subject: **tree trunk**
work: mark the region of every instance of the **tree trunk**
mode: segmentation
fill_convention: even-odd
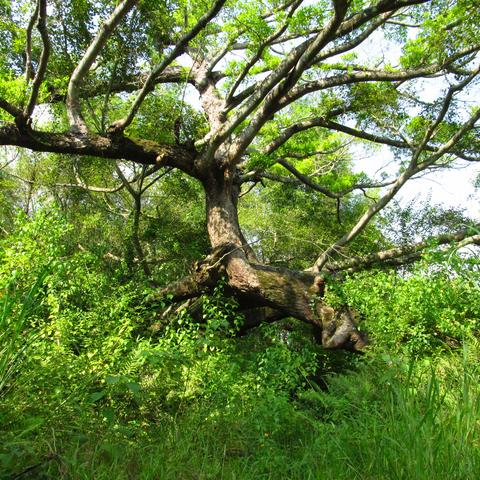
[[[250,294],[258,290],[259,284],[249,262],[256,260],[253,250],[247,243],[239,225],[237,205],[239,190],[239,186],[234,183],[234,175],[228,169],[211,175],[204,182],[206,197],[207,230],[213,251],[226,245],[230,247],[224,263],[230,286],[238,294]]]
[[[134,198],[134,206],[132,228],[131,235],[131,239],[137,255],[139,262],[141,265],[144,273],[147,278],[151,278],[151,272],[142,247],[139,236],[140,222],[141,211],[142,207],[141,198],[141,193],[138,193]]]
[[[222,276],[227,278],[227,294],[235,296],[239,304],[239,308],[245,317],[244,330],[254,328],[264,322],[272,322],[287,317],[292,317],[313,325],[317,337],[325,348],[360,350],[365,346],[365,338],[356,328],[354,317],[346,307],[337,312],[323,303],[324,281],[318,274],[263,265],[258,262],[252,249],[246,242],[238,221],[237,203],[239,188],[234,181],[234,175],[227,170],[220,172],[212,168],[207,179],[202,179],[206,195],[207,228],[213,251],[202,261],[197,262],[189,275],[183,279],[166,287],[150,298],[154,301],[167,295],[174,301],[182,301],[198,297],[205,293],[211,292]]]
[[[319,331],[322,343],[327,348],[347,348],[356,350],[364,347],[364,340],[356,328],[353,318],[346,310],[336,313],[322,303],[324,282],[321,277],[309,272],[301,272],[259,264],[251,247],[247,243],[239,225],[237,205],[239,190],[234,174],[230,170],[216,171],[210,174],[203,182],[206,194],[207,229],[213,252],[204,261],[197,264],[195,270],[190,276],[171,287],[167,287],[163,293],[172,293],[174,298],[181,299],[197,296],[213,287],[222,274],[226,274],[228,292],[237,298],[241,311],[245,312],[246,319],[245,328],[252,328],[265,321],[273,321],[290,316],[311,324]]]

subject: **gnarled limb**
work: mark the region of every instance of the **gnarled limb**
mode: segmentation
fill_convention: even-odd
[[[238,190],[227,172],[217,172],[211,177],[203,180],[206,186],[207,202],[207,227],[213,249],[212,253],[193,267],[191,272],[183,279],[159,291],[151,300],[168,297],[174,301],[182,301],[200,296],[205,293],[211,292],[222,276],[226,278],[226,294],[235,296],[239,304],[239,309],[248,311],[248,328],[252,328],[265,320],[266,308],[273,315],[272,320],[290,316],[312,325],[323,331],[328,325],[328,331],[321,339],[326,348],[361,348],[360,337],[355,325],[348,322],[346,317],[326,322],[322,316],[322,312],[315,307],[324,290],[324,278],[313,272],[303,272],[260,264],[247,258],[247,251],[242,243],[243,234],[238,223],[238,214],[236,206]]]
[[[330,307],[319,305],[317,310],[322,322],[321,338],[323,347],[327,349],[341,349],[357,351],[362,351],[366,346],[368,342],[365,333],[359,331],[357,327],[354,313],[348,307],[344,306],[336,311]]]
[[[13,124],[7,124],[0,126],[0,145],[13,145],[29,149],[34,151],[70,154],[122,160],[123,159],[142,164],[155,165],[159,167],[175,167],[192,176],[197,176],[194,163],[196,153],[193,149],[179,145],[159,144],[151,141],[130,139],[125,137],[105,137],[93,134],[79,135],[71,132],[63,133],[55,133],[31,130],[23,131]]]
[[[190,274],[186,276],[182,279],[167,286],[149,297],[146,301],[153,302],[165,298],[174,302],[179,302],[190,299],[199,297],[203,294],[212,290],[218,282],[225,270],[224,261],[226,257],[238,247],[233,244],[225,244],[215,249],[201,261],[195,263],[192,268]]]
[[[244,314],[245,318],[244,324],[239,328],[241,333],[265,323],[272,323],[287,317],[293,317],[311,325],[320,332],[319,336],[325,349],[333,349],[362,350],[366,344],[366,338],[358,329],[351,312],[346,307],[336,311],[324,305],[320,299],[323,294],[324,282],[322,278],[309,272],[301,272],[255,264],[246,263],[241,271],[235,272],[238,268],[238,257],[232,258],[232,254],[239,251],[235,245],[227,244],[216,249],[201,262],[196,263],[190,274],[180,281],[168,286],[149,298],[149,303],[164,299],[180,302],[212,292],[222,276],[227,279],[225,294],[234,295],[239,305],[239,312]],[[249,270],[250,277],[248,284],[239,282],[235,275],[243,277],[245,270]],[[202,317],[197,310],[194,318],[200,320]],[[196,310],[202,307],[195,301]]]

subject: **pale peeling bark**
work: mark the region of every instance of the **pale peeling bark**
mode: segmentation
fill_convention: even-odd
[[[116,122],[110,126],[110,132],[115,133],[122,132],[133,120],[141,105],[146,97],[152,90],[155,84],[155,79],[162,74],[165,69],[177,58],[184,53],[185,49],[189,42],[197,36],[208,23],[211,20],[219,13],[226,0],[216,0],[214,4],[210,10],[202,16],[192,29],[182,36],[175,46],[158,65],[153,68],[133,103],[130,110],[125,118]]]
[[[73,72],[70,79],[67,92],[66,104],[68,117],[72,130],[83,134],[88,132],[81,110],[80,97],[81,88],[85,78],[100,52],[116,27],[127,13],[134,7],[138,0],[124,0],[117,5],[109,19],[104,22],[100,28],[94,40]]]

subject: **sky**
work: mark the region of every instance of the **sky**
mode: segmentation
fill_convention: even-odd
[[[474,185],[475,178],[480,174],[480,166],[470,166],[467,168],[432,173],[423,178],[407,183],[399,193],[399,199],[401,203],[405,203],[414,198],[420,206],[427,201],[436,204],[441,204],[447,207],[458,207],[465,208],[465,213],[472,218],[480,221],[480,194],[479,189],[475,190]]]
[[[438,170],[406,183],[395,198],[401,205],[405,205],[413,201],[420,207],[426,203],[442,205],[446,207],[465,208],[466,215],[480,221],[480,190],[474,187],[475,180],[480,174],[480,164],[463,162],[458,164],[459,168],[446,170]],[[385,39],[381,32],[376,32],[356,50],[360,59],[369,59],[374,51],[379,59],[383,57],[394,66],[398,61],[401,55],[400,46]],[[394,165],[394,159],[389,149],[385,146],[367,161],[362,160],[356,163],[354,167],[356,171],[363,171],[372,177],[384,165]],[[432,102],[442,94],[442,88],[445,84],[440,83],[438,79],[417,79],[416,83],[419,87],[419,92],[422,99],[427,102]],[[480,89],[476,88],[468,99],[470,104],[480,105]],[[415,29],[410,29],[409,39],[415,37]]]
[[[480,189],[475,190],[474,185],[475,180],[480,173],[480,164],[469,164],[463,161],[459,168],[432,172],[410,181],[405,184],[395,198],[402,205],[406,205],[413,201],[420,208],[426,203],[442,205],[446,208],[464,208],[467,215],[480,221]],[[353,167],[355,172],[364,172],[373,179],[380,179],[380,171],[386,171],[391,175],[396,174],[397,166],[394,158],[387,145],[370,152],[358,145],[351,151],[354,160]],[[383,58],[394,65],[400,57],[401,51],[399,46],[386,40],[382,34],[378,33],[371,36],[371,38],[354,51],[358,54],[359,64],[363,61],[375,62],[371,52],[375,52],[376,58]],[[415,80],[420,85],[422,98],[426,101],[432,101],[441,94],[442,86],[437,79],[432,80]],[[186,97],[186,101],[196,108],[201,109],[198,94],[193,87],[188,86]],[[191,60],[188,56],[184,55],[178,59],[181,64],[191,67]]]
[[[459,164],[459,168],[431,172],[418,178],[410,180],[404,185],[395,198],[402,205],[408,205],[413,199],[420,209],[426,203],[442,205],[446,208],[464,208],[467,215],[472,218],[480,221],[480,189],[475,189],[474,184],[475,180],[480,173],[480,164],[471,164],[464,162]],[[372,178],[379,179],[382,171],[394,174],[396,169],[396,163],[392,154],[388,147],[384,146],[373,152],[369,152],[361,148],[356,149],[353,154],[354,161],[353,166],[355,172],[364,172]]]

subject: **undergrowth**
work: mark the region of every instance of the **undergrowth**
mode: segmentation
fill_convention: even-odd
[[[166,314],[168,303],[145,304],[150,287],[125,275],[121,268],[111,271],[98,256],[59,247],[70,229],[52,216],[39,218],[34,225],[25,223],[0,252],[0,337],[0,477],[7,479],[284,479],[480,479],[480,377],[478,333],[478,267],[450,255],[447,269],[415,270],[403,276],[373,274],[353,277],[328,295],[334,300],[349,300],[363,314],[375,341],[364,356],[320,350],[307,326],[290,320],[274,325],[265,325],[239,338],[236,332],[241,321],[232,298],[226,298],[220,284],[213,296],[204,299],[202,325],[183,312]]]

